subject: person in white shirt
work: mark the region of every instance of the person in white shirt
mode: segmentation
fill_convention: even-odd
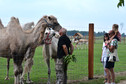
[[[110,34],[106,33],[104,35],[104,40],[102,49],[101,62],[103,63],[104,71],[105,80],[104,83],[108,82],[107,81],[107,75],[105,69],[107,57],[108,54],[107,54],[109,50],[107,47],[109,39],[109,35]]]

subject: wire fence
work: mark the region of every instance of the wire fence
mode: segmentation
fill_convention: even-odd
[[[86,79],[87,79],[88,73],[88,44],[80,44],[82,45],[77,46],[81,48],[78,48],[74,49],[74,53],[73,53],[76,57],[77,58],[77,62],[75,63],[71,62],[68,66],[68,83],[71,83],[76,81],[80,81]],[[32,81],[33,81],[33,84],[46,84],[48,79],[48,69],[46,64],[42,55],[42,46],[41,46],[36,49],[36,50],[34,58],[34,64],[32,68],[30,76]],[[103,36],[99,36],[101,37],[95,37],[94,40],[94,76],[101,75],[103,75],[104,70],[103,67],[102,62],[101,64],[100,59],[102,51]],[[10,80],[4,80],[5,76],[6,78],[7,66],[6,68],[7,63],[7,59],[3,58],[0,58],[0,84],[13,84],[14,80],[13,66],[13,62],[12,59],[10,63],[10,67],[9,74]],[[126,70],[126,65],[125,58],[126,60],[125,53],[126,55],[125,49],[126,51],[126,46],[125,37],[122,37],[121,43],[120,41],[119,43],[118,52],[120,60],[120,62],[116,63],[115,66],[115,72],[122,72]],[[54,84],[55,84],[56,80],[55,63],[53,59],[50,60],[51,72],[51,83]],[[83,38],[88,40],[88,36],[84,36]],[[25,75],[24,79],[27,79],[27,75]],[[76,46],[76,43],[73,43],[74,46]],[[72,36],[71,39],[72,41]],[[23,64],[24,65],[25,61]],[[88,28],[87,29],[88,31]]]

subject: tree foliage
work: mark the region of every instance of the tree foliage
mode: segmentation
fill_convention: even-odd
[[[124,0],[119,0],[119,3],[117,5],[118,8],[124,6]]]

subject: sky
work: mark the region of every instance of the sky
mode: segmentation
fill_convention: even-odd
[[[114,24],[118,24],[120,26],[119,29],[120,33],[125,33],[126,35],[126,9],[125,5],[124,7],[117,8],[117,4],[119,0],[0,0],[0,18],[5,26],[7,25],[10,20],[11,17],[13,16],[19,18],[20,22],[22,25],[28,22],[34,21],[36,23],[42,16],[47,15],[55,15],[53,16],[57,17],[58,21],[61,25],[61,26],[66,28],[68,30],[75,30],[84,31],[88,31],[89,23],[94,23],[94,31],[96,32],[100,32],[105,31],[107,32],[112,29],[112,25]]]

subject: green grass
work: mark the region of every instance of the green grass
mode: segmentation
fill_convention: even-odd
[[[68,80],[79,80],[83,79],[83,78],[88,76],[88,49],[79,49],[81,50],[76,49],[75,51],[74,49],[74,55],[76,56],[77,60],[76,64],[71,62],[68,67]],[[42,47],[38,47],[36,50],[34,58],[34,64],[32,68],[31,74],[31,78],[34,82],[35,84],[42,83],[46,83],[47,81],[48,76],[47,73],[47,67],[42,55]],[[100,60],[102,49],[102,41],[100,40],[96,40],[94,47],[94,73],[95,77],[97,75],[103,75],[103,67],[101,62],[100,64]],[[6,76],[6,59],[4,58],[0,58],[0,84],[13,84],[14,79],[13,76],[14,76],[13,73],[13,62],[11,59],[10,72],[10,80],[5,81],[4,79]],[[123,44],[119,44],[118,50],[118,54],[120,59],[120,61],[115,63],[115,72],[122,72],[126,70],[126,55],[125,57],[126,53],[126,43],[125,45]],[[55,69],[55,64],[53,58],[51,61],[51,82],[55,82],[56,78]],[[99,79],[90,81],[86,81],[85,83],[81,82],[78,84],[102,84],[103,80],[103,78]],[[26,76],[25,74],[25,78],[26,80]]]

